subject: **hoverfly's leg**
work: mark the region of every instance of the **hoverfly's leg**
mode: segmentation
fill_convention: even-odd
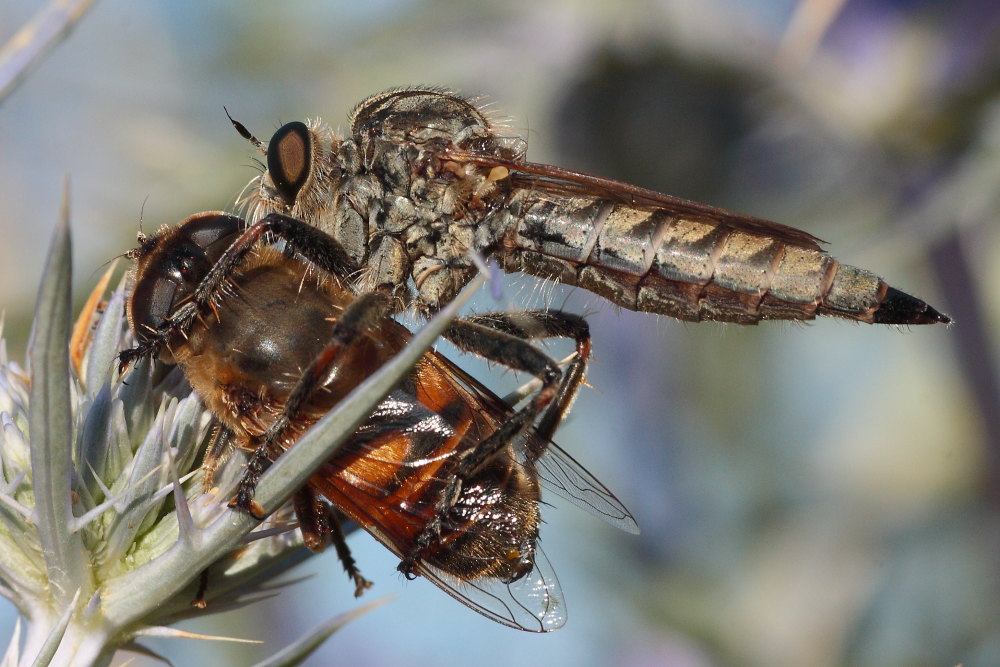
[[[576,356],[563,373],[563,377],[556,397],[544,412],[535,425],[535,430],[539,437],[538,443],[543,445],[551,439],[556,429],[565,418],[583,382],[592,347],[589,326],[586,320],[578,315],[561,311],[533,310],[529,311],[486,313],[474,315],[465,319],[526,340],[535,340],[553,338],[572,338],[576,345]],[[543,451],[529,452],[533,461],[543,454]]]
[[[228,459],[235,447],[234,435],[231,430],[217,423],[214,428],[210,441],[203,456],[201,468],[203,477],[202,482],[203,492],[209,492],[214,485],[214,475],[221,465]]]
[[[355,597],[360,597],[366,589],[371,588],[373,584],[362,576],[346,542],[346,538],[339,513],[333,512],[329,517],[329,524],[331,528],[331,538],[337,554],[346,572],[355,584]]]
[[[206,596],[209,584],[209,571],[207,567],[200,574],[198,580],[198,584],[191,606],[199,609],[203,609],[207,607]]]
[[[152,355],[153,349],[140,345],[133,348],[122,350],[118,355],[118,373],[123,374],[132,365],[136,363],[143,358]]]
[[[273,459],[284,449],[282,445],[286,432],[301,409],[315,393],[324,387],[342,359],[344,350],[387,315],[390,301],[386,295],[378,292],[371,292],[361,295],[344,309],[334,326],[330,342],[303,373],[284,404],[280,413],[261,437],[256,440],[257,446],[247,463],[244,474],[238,485],[235,497],[229,503],[230,507],[238,507],[249,512],[257,518],[264,518],[265,509],[253,500],[254,492],[260,477],[270,465]]]
[[[321,552],[332,542],[345,571],[355,584],[355,597],[359,597],[372,584],[362,576],[346,542],[344,533],[339,518],[332,512],[330,507],[311,486],[307,485],[293,495],[293,505],[305,546],[314,552]]]
[[[311,551],[317,553],[322,552],[330,543],[331,536],[330,517],[329,511],[326,505],[308,484],[297,491],[292,498],[293,509],[299,522],[299,529],[302,536],[304,545]]]

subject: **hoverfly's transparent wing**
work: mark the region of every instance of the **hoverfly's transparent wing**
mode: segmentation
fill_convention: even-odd
[[[560,586],[554,570],[541,548],[536,547],[533,557],[533,569],[520,579],[508,583],[496,578],[484,577],[466,581],[460,579],[424,562],[419,562],[415,570],[451,596],[475,611],[498,623],[514,628],[530,632],[550,632],[563,626],[566,621],[566,610]]]
[[[535,463],[544,488],[567,500],[609,524],[629,533],[636,534],[640,532],[636,520],[620,500],[595,477],[566,452],[554,443],[549,443],[544,455]]]

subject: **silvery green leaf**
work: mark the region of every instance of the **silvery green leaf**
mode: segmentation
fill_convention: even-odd
[[[89,588],[92,584],[88,575],[84,549],[79,536],[70,532],[72,463],[71,458],[71,432],[73,416],[70,404],[69,354],[68,350],[71,313],[71,238],[64,201],[64,215],[54,234],[39,291],[30,347],[31,384],[29,414],[29,430],[32,441],[31,460],[39,539],[42,546],[51,587],[59,603],[66,606],[82,585]]]
[[[331,636],[351,621],[387,602],[391,598],[381,598],[350,612],[338,616],[318,625],[309,632],[266,660],[256,663],[255,667],[293,667],[301,664],[306,659]]]

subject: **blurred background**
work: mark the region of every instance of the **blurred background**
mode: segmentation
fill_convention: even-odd
[[[58,213],[62,180],[70,176],[77,293],[88,292],[103,263],[132,247],[141,221],[147,232],[204,209],[229,209],[254,170],[252,148],[232,130],[222,106],[265,141],[282,122],[320,115],[337,126],[363,97],[389,87],[427,83],[487,96],[529,142],[529,158],[612,177],[798,226],[828,241],[828,250],[844,262],[868,268],[954,317],[958,324],[905,330],[825,320],[811,324],[695,325],[615,310],[592,296],[515,277],[507,283],[505,306],[548,303],[591,315],[596,349],[589,384],[557,440],[629,505],[644,532],[638,537],[619,533],[558,500],[547,510],[542,542],[564,588],[570,621],[554,635],[534,636],[500,627],[467,610],[425,581],[402,582],[389,552],[360,531],[349,540],[365,575],[377,583],[366,597],[397,596],[333,636],[309,664],[420,665],[956,665],[1000,665],[1000,391],[997,380],[1000,226],[1000,6],[991,0],[784,0],[469,2],[378,0],[366,3],[221,3],[103,0],[0,107],[0,299],[11,356],[22,359],[40,268]],[[311,559],[296,572],[313,577],[259,606],[186,625],[193,632],[263,639],[263,646],[151,639],[147,644],[177,664],[248,664],[273,652],[321,620],[358,605],[333,553]],[[37,8],[25,3],[0,3],[0,42],[6,42]],[[470,360],[459,360],[494,387],[512,383]],[[15,621],[13,606],[0,604],[0,636],[9,636]],[[474,308],[499,307],[486,296]]]

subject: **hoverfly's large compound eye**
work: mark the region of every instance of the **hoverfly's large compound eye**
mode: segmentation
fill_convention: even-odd
[[[145,342],[151,334],[159,330],[180,304],[192,295],[199,284],[244,227],[243,220],[220,212],[197,214],[186,219],[177,227],[165,229],[145,243],[137,260],[134,284],[128,304],[128,319],[139,342]]]
[[[312,138],[306,125],[298,121],[285,124],[276,131],[269,142],[267,152],[267,168],[274,187],[290,206],[294,205],[297,195],[309,179],[312,169]]]

